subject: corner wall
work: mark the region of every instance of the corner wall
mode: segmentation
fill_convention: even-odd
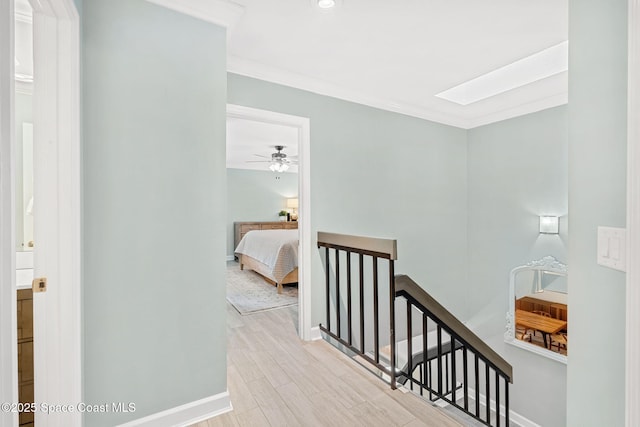
[[[466,130],[460,129],[259,80],[229,73],[228,78],[229,103],[311,118],[311,165],[312,241],[309,248],[312,256],[312,324],[317,324],[324,319],[324,271],[315,241],[318,231],[323,231],[398,239],[398,260],[395,272],[408,274],[455,314],[463,318],[466,314],[466,263],[467,249],[466,213],[467,175]]]
[[[569,358],[568,373],[567,425],[572,426],[624,426],[625,363],[625,274],[597,265],[597,226],[626,227],[627,23],[627,0],[592,1],[570,0],[569,111],[569,211],[571,228],[569,237],[570,299],[569,322],[571,326],[571,350],[576,356]]]
[[[566,425],[566,365],[509,345],[504,343],[505,316],[509,306],[509,273],[514,268],[549,254],[563,262],[567,262],[568,223],[567,219],[568,205],[568,150],[567,105],[468,130],[468,187],[469,281],[467,287],[469,296],[470,326],[513,366],[514,380],[510,394],[510,409],[545,427],[561,427]],[[539,215],[560,216],[560,235],[545,235],[539,233]],[[570,303],[569,312],[574,308]]]
[[[226,207],[225,129],[226,107],[226,36],[223,28],[194,19],[141,0],[84,0],[82,5],[83,129],[83,358],[84,402],[91,405],[112,402],[136,403],[135,413],[85,413],[84,424],[92,426],[112,426],[226,391],[225,276]]]

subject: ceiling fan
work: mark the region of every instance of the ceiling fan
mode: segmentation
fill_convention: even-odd
[[[277,145],[273,147],[276,149],[276,152],[271,154],[271,156],[269,157],[257,154],[254,154],[255,156],[264,158],[269,160],[261,160],[247,161],[250,162],[261,162],[270,163],[269,169],[274,172],[284,172],[289,169],[289,164],[297,164],[296,156],[289,157],[281,151],[286,147],[282,145]]]

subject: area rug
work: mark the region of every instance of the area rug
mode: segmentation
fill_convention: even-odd
[[[298,303],[298,292],[297,285],[284,285],[282,294],[278,294],[276,287],[268,283],[258,274],[250,270],[240,270],[238,262],[228,262],[226,277],[227,299],[240,314],[243,315],[295,305]]]

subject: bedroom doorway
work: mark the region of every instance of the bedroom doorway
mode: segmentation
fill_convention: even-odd
[[[242,209],[237,212],[229,212],[227,222],[227,262],[234,260],[234,251],[242,232],[242,222],[247,230],[252,227],[298,229],[298,283],[297,287],[298,323],[297,327],[300,338],[304,340],[312,340],[310,274],[311,254],[309,145],[310,141],[310,126],[308,118],[289,115],[237,105],[227,104],[227,145],[237,144],[242,146],[227,151],[227,157],[229,200],[236,200]],[[272,164],[273,153],[286,155],[288,170],[279,172]],[[279,211],[286,211],[289,220],[297,215],[298,221],[280,221]],[[252,190],[241,190],[242,187],[230,188],[234,185],[240,185],[241,181],[251,182]],[[274,132],[275,138],[270,139],[264,134]],[[229,142],[230,135],[237,140]],[[277,294],[277,289],[272,287],[273,294]],[[244,130],[237,131],[244,124]]]

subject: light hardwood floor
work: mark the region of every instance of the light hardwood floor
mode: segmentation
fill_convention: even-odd
[[[228,361],[228,387],[234,410],[230,412],[197,424],[191,427],[246,426],[422,426],[445,427],[462,425],[437,408],[411,394],[399,390],[391,391],[388,385],[324,341],[302,342],[296,334],[297,306],[244,316],[239,315],[235,309],[227,303]]]

